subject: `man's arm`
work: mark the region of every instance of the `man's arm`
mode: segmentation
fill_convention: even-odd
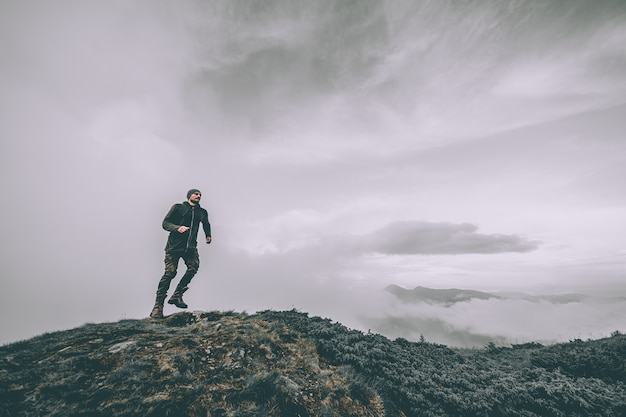
[[[182,233],[180,230],[181,228],[186,227],[173,223],[181,217],[177,214],[179,208],[179,204],[174,204],[169,211],[162,222],[162,226],[165,231],[171,232],[178,231]]]
[[[210,223],[208,217],[208,212],[204,209],[205,214],[203,217],[202,222],[207,244],[211,243],[212,239],[211,234],[211,228]]]

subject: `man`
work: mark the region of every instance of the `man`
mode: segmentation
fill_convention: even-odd
[[[187,289],[190,282],[199,269],[199,256],[197,248],[197,237],[200,225],[202,224],[207,244],[211,243],[211,229],[207,211],[200,206],[201,192],[196,189],[192,189],[187,192],[187,202],[174,204],[163,220],[162,226],[165,230],[170,232],[165,249],[165,272],[158,284],[156,299],[150,318],[163,318],[164,301],[172,279],[176,276],[179,259],[183,259],[187,268],[185,272],[168,302],[180,308],[188,308],[187,304],[183,301],[182,296]]]

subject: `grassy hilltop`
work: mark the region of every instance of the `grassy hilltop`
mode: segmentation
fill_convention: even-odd
[[[0,347],[0,416],[200,416],[204,417],[267,416],[381,417],[388,416],[626,416],[626,336],[616,333],[610,338],[584,342],[580,340],[546,347],[533,343],[502,348],[491,344],[482,349],[456,349],[426,342],[415,343],[400,339],[393,341],[379,335],[351,330],[337,323],[295,311],[280,312],[266,311],[252,315],[214,312],[177,313],[162,320],[124,320],[116,323],[88,324],[72,330],[51,333]]]

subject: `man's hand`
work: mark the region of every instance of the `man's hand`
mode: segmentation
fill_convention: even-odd
[[[211,237],[206,237],[206,243],[209,244],[210,244],[212,240]]]
[[[189,230],[189,227],[185,226],[181,226],[176,230],[180,233],[184,233]]]

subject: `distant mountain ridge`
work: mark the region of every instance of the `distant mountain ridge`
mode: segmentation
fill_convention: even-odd
[[[385,290],[395,296],[403,302],[412,303],[419,302],[434,303],[453,304],[459,302],[468,301],[472,299],[492,299],[490,298],[500,299],[501,297],[488,293],[472,290],[466,290],[453,288],[451,289],[434,289],[418,286],[411,290],[406,289],[393,284],[386,287]]]
[[[580,340],[552,346],[527,343],[506,348],[490,343],[483,349],[456,349],[424,341],[416,343],[348,329],[341,324],[295,311],[266,311],[252,315],[230,312],[208,312],[178,313],[161,320],[125,320],[115,323],[87,324],[75,329],[51,333],[0,347],[0,417],[28,416],[115,417],[121,416],[250,417],[317,417],[486,416],[537,417],[562,415],[581,416],[626,416],[626,336],[616,332],[609,338],[584,342]]]
[[[385,287],[385,291],[390,293],[404,303],[421,303],[452,305],[459,302],[464,302],[472,300],[487,300],[491,299],[502,300],[524,300],[534,302],[539,302],[543,301],[558,304],[564,304],[594,299],[611,302],[620,302],[626,300],[626,297],[593,297],[588,295],[575,293],[557,294],[532,295],[523,293],[491,293],[472,290],[452,288],[450,289],[435,289],[418,286],[412,289],[406,289],[394,284]]]

